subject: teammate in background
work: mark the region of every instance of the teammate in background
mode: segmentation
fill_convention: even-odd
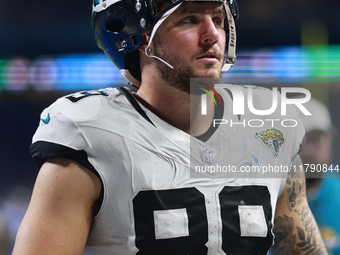
[[[338,215],[340,210],[340,173],[339,165],[332,163],[332,141],[336,135],[336,131],[332,123],[329,111],[322,103],[314,98],[304,105],[311,112],[312,116],[301,115],[301,119],[306,131],[306,143],[304,149],[299,153],[304,164],[310,164],[309,168],[322,168],[326,165],[328,170],[326,173],[320,172],[320,178],[307,178],[306,183],[307,197],[312,211],[319,226],[322,237],[329,254],[340,255],[340,223]]]
[[[212,98],[207,98],[207,115],[201,115],[201,94],[197,92],[190,99],[190,78],[210,78],[218,83],[222,72],[234,64],[236,36],[234,20],[239,16],[235,0],[216,1],[95,0],[93,7],[93,25],[97,43],[109,56],[129,81],[139,88],[135,94],[124,88],[110,88],[97,91],[81,92],[63,97],[42,112],[39,128],[34,136],[31,152],[40,168],[29,208],[18,233],[13,254],[149,254],[175,255],[180,254],[226,254],[230,255],[257,254],[265,255],[272,245],[272,254],[327,254],[317,226],[308,206],[305,191],[305,179],[302,173],[286,173],[279,179],[274,172],[264,179],[261,173],[252,173],[242,178],[225,174],[212,175],[198,174],[193,178],[193,165],[231,164],[238,167],[259,164],[288,166],[302,164],[298,154],[304,135],[304,128],[271,127],[270,123],[253,129],[212,125],[214,118],[232,118],[237,122],[253,116],[248,112],[242,116],[231,115],[228,106],[232,105],[232,99],[225,89],[216,90],[221,102],[216,107]],[[254,106],[259,109],[264,106],[272,91],[254,88]],[[298,116],[294,109],[290,109],[289,116]],[[229,50],[226,64],[224,60],[226,46]],[[281,117],[275,113],[272,117],[276,119]],[[245,94],[249,88],[241,88]]]

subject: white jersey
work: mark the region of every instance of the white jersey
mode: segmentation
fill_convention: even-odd
[[[169,254],[266,254],[273,241],[272,231],[276,202],[284,187],[287,174],[268,173],[264,175],[262,171],[249,171],[266,165],[268,170],[271,166],[289,167],[292,159],[298,152],[305,133],[299,124],[296,128],[272,125],[282,122],[262,121],[251,121],[252,128],[245,128],[252,116],[249,112],[242,116],[235,116],[228,110],[233,100],[225,90],[219,91],[225,107],[218,119],[229,120],[227,124],[221,124],[205,138],[197,139],[165,122],[143,106],[138,104],[125,89],[108,88],[98,91],[79,92],[59,99],[42,113],[39,127],[33,138],[31,152],[39,167],[47,158],[60,157],[71,159],[91,170],[101,179],[103,187],[101,208],[94,218],[84,254],[161,254],[165,255]],[[254,97],[254,105],[263,105],[258,97]],[[266,90],[256,90],[258,95],[270,92]],[[282,118],[274,115],[275,119]]]

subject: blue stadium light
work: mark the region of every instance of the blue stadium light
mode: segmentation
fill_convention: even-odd
[[[69,54],[53,56],[40,56],[33,60],[23,57],[15,57],[7,59],[0,59],[0,90],[17,91],[24,91],[31,88],[37,91],[75,91],[120,86],[127,84],[118,70],[104,54],[100,53],[95,53],[91,54]],[[326,80],[340,82],[340,45],[333,46],[305,47],[286,47],[270,49],[264,49],[248,52],[240,52],[235,66],[222,76],[222,82],[235,83],[247,81],[252,82],[263,82],[261,83],[274,82],[286,83],[295,82],[310,82]]]

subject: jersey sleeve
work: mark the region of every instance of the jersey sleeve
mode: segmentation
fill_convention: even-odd
[[[39,126],[34,135],[30,148],[30,152],[37,166],[40,168],[45,161],[49,159],[60,157],[72,160],[76,162],[97,174],[97,172],[88,159],[88,151],[91,146],[77,124],[77,122],[72,119],[72,115],[82,114],[71,109],[72,105],[67,98],[61,98],[41,113]],[[68,114],[71,110],[75,111],[71,114]]]

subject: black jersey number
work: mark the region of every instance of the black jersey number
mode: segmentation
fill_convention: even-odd
[[[208,222],[205,197],[200,191],[193,187],[189,188],[185,188],[164,190],[150,190],[140,191],[133,200],[133,209],[135,225],[136,241],[136,246],[139,250],[138,255],[152,254],[175,255],[184,254],[205,255],[209,252],[206,244],[208,241]],[[264,186],[239,186],[235,187],[224,187],[219,195],[222,225],[222,248],[225,253],[229,255],[250,254],[267,254],[268,250],[272,243],[273,237],[271,231],[272,226],[271,221],[272,213],[269,190]],[[243,226],[248,223],[246,220],[250,213],[255,213],[255,217],[263,216],[259,223],[255,223],[252,229],[248,225],[245,231]],[[156,225],[160,219],[164,219],[165,225]]]
[[[98,90],[93,90],[91,91],[84,91],[75,93],[68,96],[66,98],[70,100],[71,102],[75,103],[82,99],[83,99],[90,96],[100,95],[104,96],[108,96],[108,93],[104,91]]]

